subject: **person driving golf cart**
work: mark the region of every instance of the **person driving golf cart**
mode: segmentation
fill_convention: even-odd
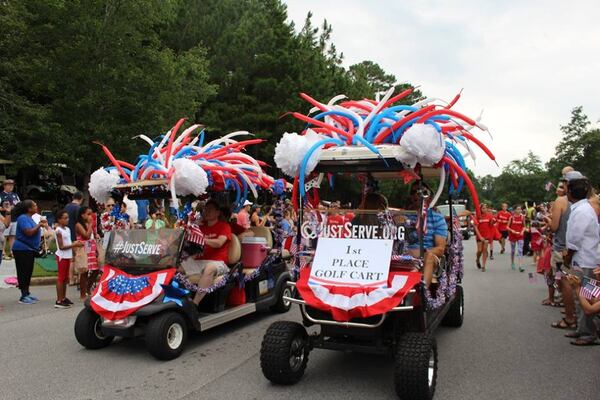
[[[182,267],[189,276],[191,281],[195,282],[200,288],[208,288],[213,284],[216,277],[228,273],[229,269],[227,265],[229,258],[229,247],[232,235],[230,224],[222,220],[220,206],[215,200],[208,200],[204,207],[200,229],[204,235],[204,245],[202,254],[198,256],[191,256],[182,262]],[[193,300],[197,306],[206,294],[203,292],[197,292]]]
[[[428,288],[432,284],[434,270],[440,266],[440,258],[444,255],[447,243],[448,227],[444,216],[440,213],[431,208],[427,208],[427,215],[423,238],[423,246],[425,251],[423,263],[423,277]],[[410,201],[408,209],[413,210],[418,210],[421,206],[421,195],[419,192],[419,184],[414,183],[411,187],[410,192]],[[425,183],[421,183],[421,189],[426,197],[424,199],[424,206],[428,207],[431,201],[431,191]],[[420,252],[419,243],[408,245],[409,253],[414,257],[420,257]]]

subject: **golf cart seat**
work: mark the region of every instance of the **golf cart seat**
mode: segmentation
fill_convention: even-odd
[[[238,237],[237,236],[232,234],[231,239],[229,244],[228,261],[228,265],[231,266],[236,264],[240,261],[241,257],[241,243]]]
[[[237,236],[232,234],[231,239],[229,244],[228,257],[228,262],[227,264],[231,271],[238,264],[241,258],[241,244]],[[222,279],[224,279],[224,275],[217,275],[214,280],[214,284],[218,282]]]
[[[254,234],[255,237],[262,237],[266,239],[268,248],[272,248],[273,246],[273,239],[271,231],[269,228],[262,226],[260,227],[251,227],[250,229]]]

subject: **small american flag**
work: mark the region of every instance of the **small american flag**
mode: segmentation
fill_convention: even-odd
[[[198,226],[194,225],[188,225],[186,229],[187,236],[187,240],[198,245],[203,245],[204,243],[204,235],[200,228]]]
[[[583,278],[583,284],[580,289],[580,295],[591,301],[592,298],[600,298],[600,284],[597,280],[589,278]]]

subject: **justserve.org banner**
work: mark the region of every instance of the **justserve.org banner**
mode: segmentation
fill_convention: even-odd
[[[151,244],[143,242],[139,243],[133,243],[126,241],[128,242],[120,242],[115,245],[113,249],[114,253],[125,253],[139,255],[160,255],[162,246],[161,244]]]
[[[179,229],[170,229],[150,230],[140,229],[138,230],[118,230],[110,232],[111,236],[106,253],[106,263],[114,266],[123,268],[130,267],[139,267],[164,268],[176,266],[178,262],[179,253],[184,234],[183,230]]]

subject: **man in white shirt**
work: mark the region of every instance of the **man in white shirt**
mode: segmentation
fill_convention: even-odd
[[[599,260],[598,253],[598,247],[600,243],[600,229],[598,223],[598,216],[588,200],[591,187],[588,180],[578,172],[574,171],[567,174],[567,193],[569,200],[572,204],[567,226],[566,241],[568,252],[564,263],[572,268],[573,274],[580,278],[585,277],[594,278],[593,271],[597,266]],[[581,310],[581,305],[577,302],[578,327],[576,332],[567,336],[577,339],[570,344],[581,346],[586,346],[598,344],[597,333],[597,328],[594,322],[594,315],[588,316]]]

